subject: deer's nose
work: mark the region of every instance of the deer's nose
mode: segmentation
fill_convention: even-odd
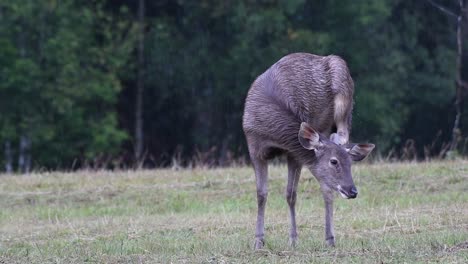
[[[350,191],[349,194],[349,198],[356,198],[358,193],[358,189],[357,191],[356,187],[353,186]]]

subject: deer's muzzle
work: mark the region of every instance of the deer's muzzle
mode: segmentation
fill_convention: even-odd
[[[347,186],[343,187],[339,185],[338,186],[338,190],[342,197],[346,199],[353,199],[357,197],[358,192],[355,186]]]

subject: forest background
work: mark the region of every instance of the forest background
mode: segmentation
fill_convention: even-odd
[[[3,171],[20,171],[98,167],[113,168],[205,165],[210,166],[223,166],[247,160],[246,146],[241,126],[244,99],[252,81],[281,57],[291,52],[307,52],[322,55],[337,54],[346,60],[355,83],[355,100],[351,140],[374,142],[378,147],[377,156],[386,159],[419,159],[465,155],[468,142],[468,117],[464,100],[468,88],[467,47],[468,9],[464,0],[368,0],[350,1],[328,0],[202,0],[198,1],[180,0],[0,0],[0,164]]]

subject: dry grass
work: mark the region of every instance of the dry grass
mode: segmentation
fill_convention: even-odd
[[[324,245],[324,210],[317,183],[307,170],[303,170],[298,197],[298,209],[299,246],[294,250],[287,246],[289,223],[287,205],[284,199],[286,167],[278,166],[270,168],[270,194],[268,199],[266,217],[266,249],[254,252],[252,248],[256,207],[254,178],[251,168],[234,168],[210,170],[169,170],[108,172],[48,173],[33,174],[26,176],[0,175],[0,263],[81,263],[85,262],[112,263],[200,263],[296,263],[339,262],[356,263],[423,262],[468,263],[468,161],[452,162],[361,165],[354,167],[355,182],[361,192],[359,198],[354,200],[336,199],[335,212],[337,248],[329,248]]]

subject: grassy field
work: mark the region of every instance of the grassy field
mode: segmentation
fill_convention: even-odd
[[[317,181],[304,169],[299,186],[297,213],[299,244],[295,250],[288,246],[289,222],[287,204],[284,198],[286,166],[270,166],[270,190],[266,214],[266,249],[253,252],[254,224],[256,213],[256,195],[252,169],[247,167],[209,170],[171,170],[59,173],[42,173],[25,176],[0,175],[0,263],[171,263],[317,263],[326,262],[349,263],[408,263],[419,262],[468,263],[468,161],[430,163],[357,165],[353,169],[355,182],[359,190],[359,197],[354,200],[345,200],[337,197],[335,204],[335,229],[337,246],[329,249],[324,242],[324,209]]]

